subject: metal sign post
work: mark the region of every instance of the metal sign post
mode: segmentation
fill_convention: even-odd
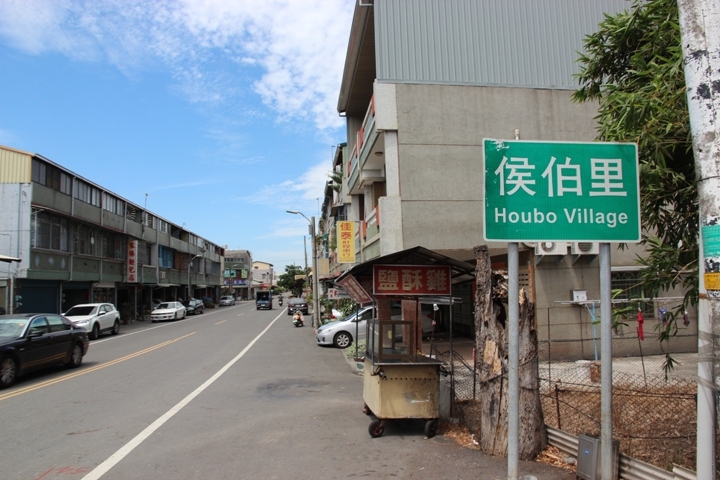
[[[612,315],[610,242],[636,242],[640,240],[640,208],[637,145],[628,143],[576,143],[515,141],[486,139],[484,143],[484,181],[485,203],[483,226],[485,241],[508,241],[508,480],[518,479],[519,427],[519,285],[518,242],[562,241],[573,242],[600,242],[601,328],[601,460],[603,480],[612,479]]]

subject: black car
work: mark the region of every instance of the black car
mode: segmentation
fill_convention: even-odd
[[[288,315],[292,315],[296,310],[300,310],[305,316],[309,313],[309,309],[308,304],[305,299],[301,298],[293,298],[288,301]]]
[[[0,315],[0,389],[8,387],[19,377],[29,372],[60,364],[73,368],[80,366],[89,346],[88,331],[84,328],[76,326],[69,320],[60,314],[12,314],[10,315]]]
[[[202,300],[196,299],[191,299],[188,301],[183,302],[183,304],[186,308],[186,314],[202,314],[204,311],[204,304]]]

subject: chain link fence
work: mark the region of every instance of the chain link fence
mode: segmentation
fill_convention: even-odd
[[[656,338],[647,339],[639,346],[637,337],[613,338],[613,434],[620,442],[621,453],[668,470],[675,464],[694,470],[696,461],[696,436],[697,354],[692,352],[698,343],[695,336],[673,338],[673,351],[670,355],[677,363],[666,373],[664,366],[666,358]],[[575,435],[581,434],[600,436],[600,362],[596,353],[600,345],[592,340],[542,341],[538,343],[538,379],[545,424]],[[447,340],[431,342],[424,347],[427,353],[443,361],[446,374],[440,379],[451,388],[454,412],[476,415],[480,413],[472,406],[477,398],[478,388],[475,359],[475,345],[472,339],[453,339],[452,344]],[[469,423],[477,424],[478,419],[463,419]],[[638,355],[643,349],[654,353]]]

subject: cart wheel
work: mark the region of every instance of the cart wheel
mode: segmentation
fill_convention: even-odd
[[[431,419],[426,421],[425,428],[425,434],[427,438],[431,438],[435,436],[437,432],[438,420],[436,419]]]
[[[369,416],[370,415],[372,415],[372,411],[371,410],[367,405],[368,404],[364,404],[364,406],[362,410],[362,413]]]
[[[376,438],[381,436],[384,432],[384,426],[380,420],[376,420],[372,422],[371,422],[368,430],[371,437]]]

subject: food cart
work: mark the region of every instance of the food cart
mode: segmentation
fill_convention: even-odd
[[[422,326],[420,322],[420,296],[447,297],[452,305],[451,289],[454,283],[473,280],[474,276],[473,266],[419,247],[360,264],[345,272],[338,280],[359,303],[373,302],[375,314],[367,323],[366,347],[363,372],[364,413],[377,417],[369,425],[369,435],[379,438],[384,432],[386,421],[398,419],[416,419],[425,421],[425,435],[432,438],[437,431],[440,408],[440,379],[442,362],[422,354]],[[392,315],[393,307],[401,306],[402,315]]]

